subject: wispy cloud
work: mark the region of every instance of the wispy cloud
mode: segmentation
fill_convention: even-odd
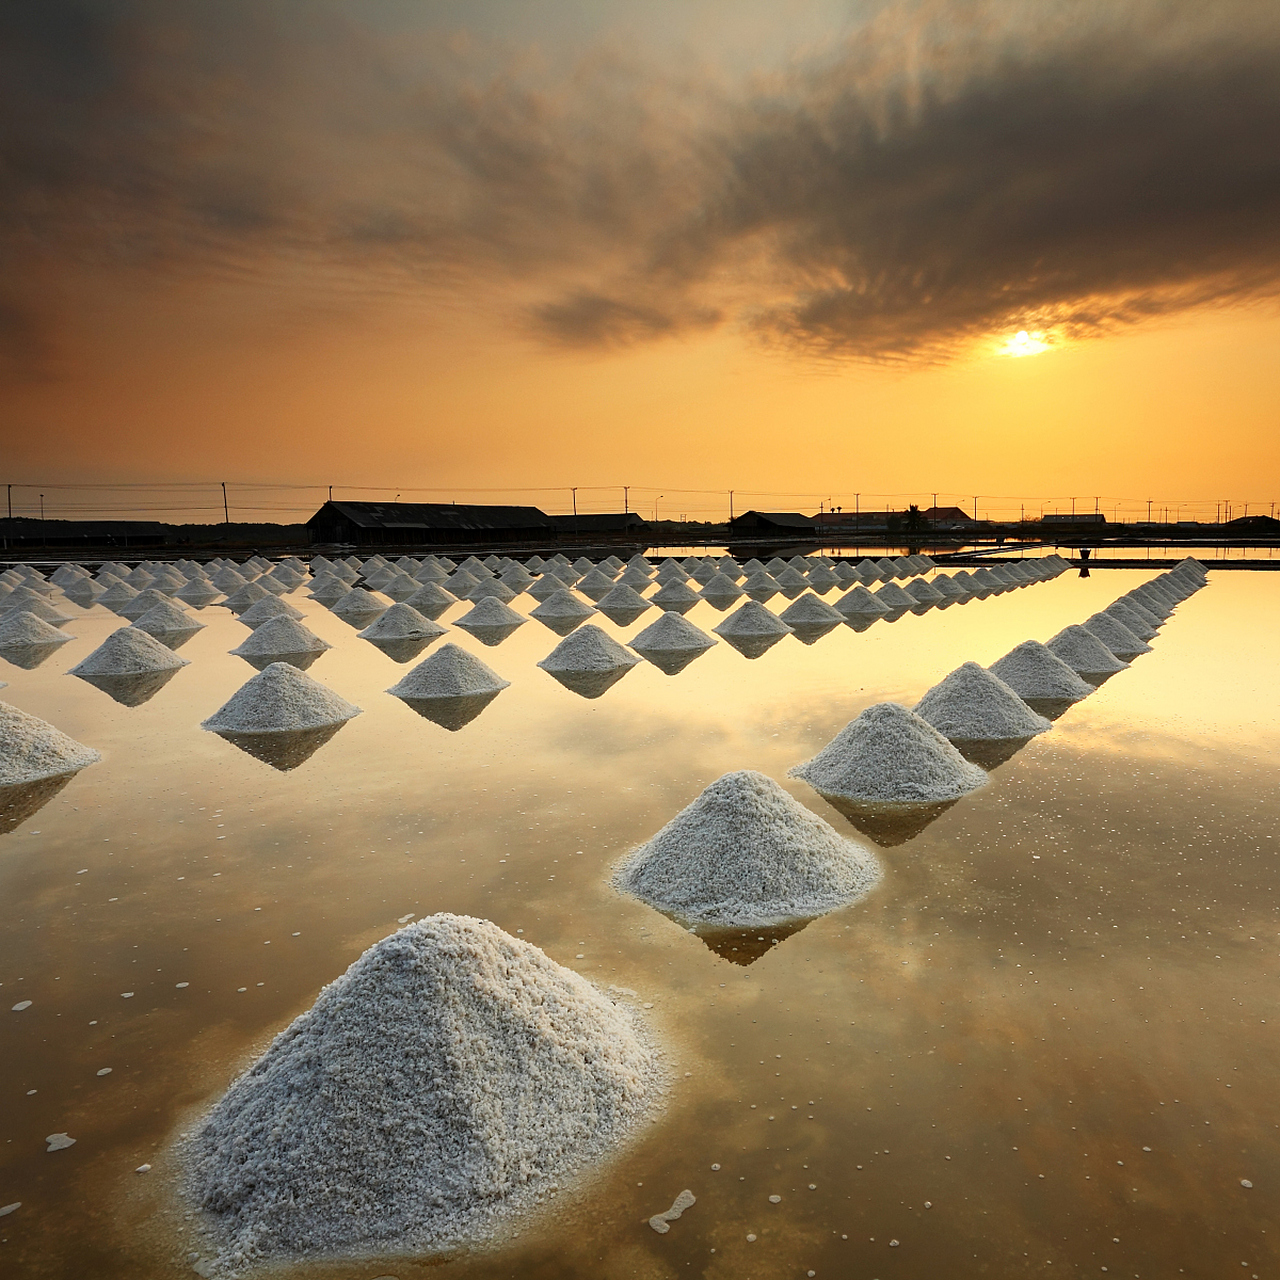
[[[0,344],[10,371],[37,368],[61,329],[54,282],[87,270],[121,270],[157,278],[268,274],[288,262],[365,277],[371,299],[384,291],[495,289],[525,332],[563,346],[640,344],[718,325],[736,325],[766,342],[825,358],[939,360],[986,333],[1032,326],[1081,337],[1197,306],[1273,295],[1280,270],[1280,25],[1273,6],[1230,0],[1217,4],[891,4],[832,46],[754,82],[730,84],[691,59],[678,70],[647,66],[644,51],[603,47],[566,65],[551,51],[502,51],[455,32],[373,33],[369,4],[233,0],[214,6],[183,0],[49,0],[0,12],[0,107],[5,123],[0,182],[0,240],[7,291],[0,303]]]

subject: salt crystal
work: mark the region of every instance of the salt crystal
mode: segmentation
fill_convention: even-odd
[[[64,1150],[75,1144],[76,1140],[69,1137],[67,1133],[63,1132],[49,1135],[45,1138],[47,1145],[47,1152],[52,1152]]]

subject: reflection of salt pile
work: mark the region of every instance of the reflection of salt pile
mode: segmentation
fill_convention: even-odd
[[[619,866],[614,882],[620,889],[689,924],[763,926],[817,916],[862,897],[879,879],[879,867],[870,851],[840,835],[769,778],[752,770],[723,775]]]
[[[0,649],[61,644],[76,638],[45,621],[29,611],[20,610],[0,614]]]
[[[72,675],[97,677],[123,676],[174,670],[190,664],[146,632],[133,626],[128,626],[115,631],[96,649],[69,671]]]
[[[339,725],[359,714],[361,710],[290,664],[276,661],[245,683],[217,712],[202,723],[202,727],[211,731],[238,734],[272,734],[316,729]]]
[[[1076,702],[1088,696],[1095,690],[1072,669],[1043,644],[1031,639],[1020,644],[988,669],[1023,699]]]
[[[1117,658],[1097,637],[1083,627],[1074,624],[1065,628],[1047,642],[1046,647],[1082,677],[1105,677],[1126,668],[1129,664]]]
[[[0,702],[0,787],[20,786],[70,774],[101,760],[100,753],[75,741],[48,723],[6,703]]]
[[[866,804],[938,803],[955,800],[986,783],[986,771],[966,761],[939,731],[903,706],[889,702],[868,707],[811,760],[789,770],[790,776],[801,778],[821,794]]]
[[[973,662],[966,662],[925,693],[914,709],[915,713],[951,740],[1024,740],[1049,730],[1052,723],[1031,710],[1013,689],[995,675]]]
[[[662,1090],[658,1060],[631,1012],[616,1005],[584,979],[487,921],[442,913],[416,922],[376,944],[322,991],[311,1009],[293,1022],[220,1100],[187,1148],[190,1194],[219,1224],[221,1266],[239,1271],[258,1259],[332,1253],[429,1252],[494,1233],[499,1221],[540,1198],[573,1170],[606,1154],[643,1120]]]

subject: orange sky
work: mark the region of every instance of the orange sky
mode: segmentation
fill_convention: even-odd
[[[987,52],[1010,34],[968,26],[974,49],[925,54],[937,100],[867,144],[849,116],[893,97],[877,61],[925,6],[889,5],[879,15],[874,59],[845,24],[816,61],[799,60],[754,82],[691,58],[694,86],[633,66],[604,104],[598,70],[467,70],[444,107],[439,68],[385,101],[365,93],[358,59],[334,106],[341,128],[302,110],[331,80],[315,47],[303,62],[285,42],[286,84],[263,90],[243,66],[230,88],[202,62],[191,93],[218,121],[212,135],[113,160],[120,135],[87,121],[82,142],[104,171],[81,188],[35,165],[21,207],[36,210],[7,235],[10,375],[0,387],[5,482],[45,486],[52,515],[63,483],[219,481],[393,489],[421,499],[522,500],[564,511],[577,484],[580,510],[619,509],[625,483],[640,511],[720,517],[734,488],[737,508],[814,509],[819,499],[881,507],[910,495],[1015,515],[1021,499],[1064,510],[1071,496],[1137,515],[1146,499],[1210,519],[1220,498],[1264,512],[1276,498],[1280,317],[1273,302],[1280,179],[1247,137],[1226,160],[1212,138],[1179,132],[1178,98],[1251,81],[1223,55],[1224,80],[1163,93],[1158,59],[1146,68],[1145,110],[1172,113],[1163,130],[1120,127],[1114,140],[1079,141],[1080,104],[1033,82],[1038,67],[1084,47],[1029,47],[1014,95],[1045,117],[1022,139],[971,107],[996,91]],[[122,52],[115,32],[102,55],[165,129],[191,106],[169,82],[208,32],[168,31],[155,6],[137,5],[132,33],[160,31],[173,43]],[[236,505],[296,519],[322,494],[244,491]],[[1280,122],[1280,92],[1261,78],[1234,106],[1264,134],[1258,94]],[[1098,156],[1108,141],[1146,169],[1131,193]],[[1017,328],[1048,329],[1049,350],[1019,359],[1000,352]],[[998,207],[946,157],[971,145],[973,174],[1008,185]],[[1159,182],[1203,187],[1175,215],[1159,204]],[[407,126],[409,107],[432,115],[429,146]],[[1102,75],[1080,92],[1106,105],[1117,85]],[[370,207],[353,210],[325,157]],[[84,493],[61,499],[66,515],[94,506]],[[113,173],[131,162],[143,176],[118,189]],[[102,497],[115,514],[148,498]],[[810,38],[831,15],[808,6]],[[1191,29],[1183,54],[1215,34]],[[16,506],[30,512],[34,491],[19,488]],[[803,121],[824,120],[819,146]]]

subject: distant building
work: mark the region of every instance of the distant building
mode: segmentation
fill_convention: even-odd
[[[737,532],[782,533],[793,535],[805,533],[812,534],[816,532],[817,522],[816,517],[793,513],[762,512],[750,510],[733,518],[729,523],[731,528]]]
[[[958,506],[948,506],[946,507],[931,507],[921,512],[921,516],[933,527],[958,528],[975,526],[979,523],[975,518]]]
[[[417,503],[381,503],[328,501],[307,522],[311,542],[363,545],[392,545],[550,542],[556,539],[556,527],[552,519],[536,507]]]
[[[648,523],[635,512],[623,513],[610,513],[555,515],[549,517],[561,537],[615,537],[641,534],[649,529]]]
[[[1043,515],[1041,521],[1044,525],[1057,526],[1096,526],[1107,522],[1104,513],[1077,513],[1059,514],[1055,513]]]

